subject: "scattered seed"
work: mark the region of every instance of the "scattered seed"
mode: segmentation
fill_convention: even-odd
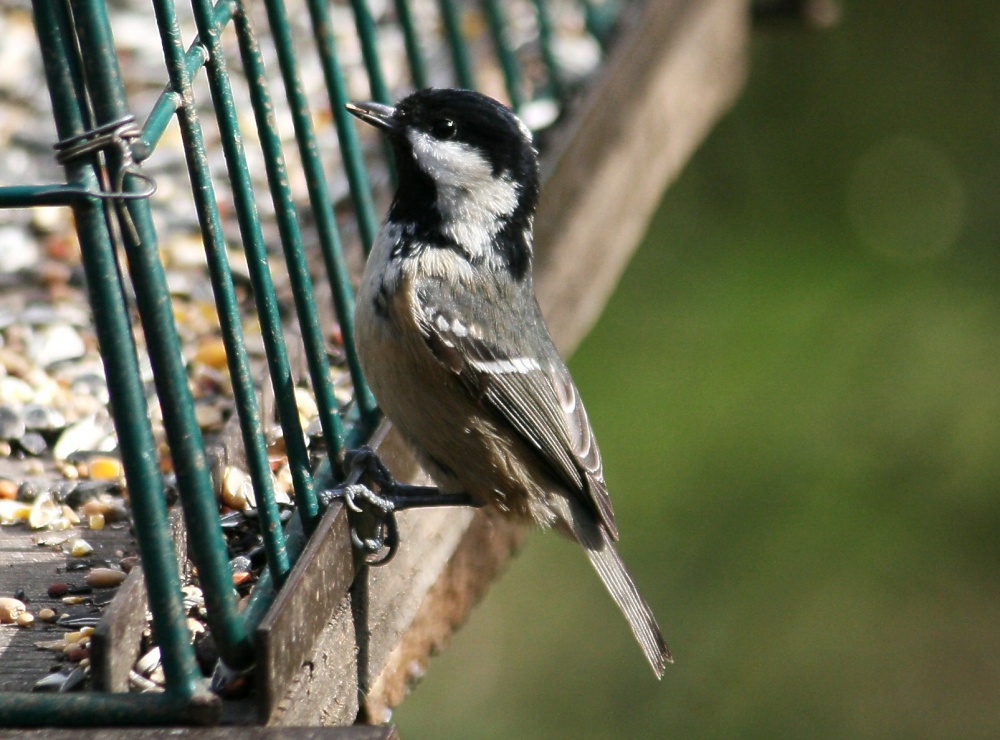
[[[226,367],[227,363],[225,346],[221,338],[210,338],[201,342],[195,352],[193,359],[194,361],[220,370]]]
[[[22,601],[9,597],[0,597],[0,623],[8,624],[15,623],[18,617],[26,611],[26,606]]]
[[[234,586],[241,586],[251,581],[252,577],[251,573],[247,571],[241,571],[243,572],[233,573],[232,579]]]
[[[43,641],[35,642],[34,645],[36,648],[58,652],[62,652],[67,644],[65,640],[59,639],[61,640]]]
[[[158,646],[151,649],[137,660],[135,666],[135,670],[142,675],[147,676],[161,663],[161,653]]]
[[[74,662],[78,662],[89,657],[89,652],[88,648],[78,644],[74,645],[68,645],[63,653],[67,659]]]
[[[69,544],[69,554],[74,557],[83,557],[93,553],[94,549],[87,541],[80,538],[72,540]]]
[[[0,524],[12,524],[18,522],[27,520],[31,514],[32,506],[22,502],[0,498]]]
[[[89,585],[95,588],[113,588],[119,586],[127,576],[123,571],[110,568],[93,568],[85,577],[85,582]]]
[[[116,458],[110,457],[95,457],[89,461],[88,471],[90,478],[96,480],[116,480],[123,475],[123,470],[121,461]]]
[[[28,518],[29,524],[33,529],[41,529],[49,525],[62,515],[62,507],[55,499],[51,491],[45,491],[38,495],[33,504]]]
[[[54,582],[49,585],[47,592],[48,596],[52,598],[59,598],[65,595],[69,592],[69,586],[63,582]]]
[[[62,691],[69,678],[69,674],[59,672],[48,674],[34,684],[32,688],[33,692],[53,693]]]

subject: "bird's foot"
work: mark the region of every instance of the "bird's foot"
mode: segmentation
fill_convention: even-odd
[[[367,445],[345,453],[345,469],[348,479],[357,482],[343,484],[320,494],[321,501],[326,505],[333,499],[342,499],[349,511],[351,540],[355,548],[364,554],[369,565],[381,565],[390,561],[399,548],[399,534],[395,514],[399,511],[412,508],[444,506],[479,506],[466,493],[444,494],[437,487],[405,484],[396,481],[374,451]]]

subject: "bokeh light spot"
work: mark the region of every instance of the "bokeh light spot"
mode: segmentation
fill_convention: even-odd
[[[942,257],[952,248],[962,229],[965,207],[964,189],[960,176],[950,158],[929,142],[912,137],[898,136],[877,143],[860,158],[849,179],[846,198],[848,217],[859,239],[872,250],[890,259],[902,261],[919,261]]]

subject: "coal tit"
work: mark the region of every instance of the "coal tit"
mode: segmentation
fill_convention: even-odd
[[[577,390],[550,337],[535,296],[532,279],[532,226],[539,190],[538,162],[531,133],[509,108],[479,93],[456,89],[424,89],[391,106],[371,102],[347,104],[352,114],[383,131],[393,144],[399,186],[367,262],[356,304],[356,342],[361,364],[378,403],[406,439],[443,494],[462,493],[517,520],[555,528],[580,543],[625,618],[658,678],[671,658],[654,617],[615,548],[618,533],[596,441]]]

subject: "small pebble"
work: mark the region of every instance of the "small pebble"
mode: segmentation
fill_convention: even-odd
[[[16,482],[6,479],[0,479],[0,500],[13,500],[16,498],[18,490],[18,485]]]
[[[21,438],[26,432],[26,427],[23,413],[18,408],[0,405],[0,439],[9,440],[16,440]]]
[[[27,454],[38,457],[44,454],[48,450],[48,445],[45,439],[39,432],[33,431],[29,431],[22,435],[17,441],[22,450]]]
[[[66,420],[63,414],[53,407],[37,404],[27,404],[23,409],[26,430],[46,433],[61,429],[66,426]]]
[[[196,362],[218,369],[226,368],[227,362],[227,358],[224,344],[221,338],[209,338],[201,342],[195,352],[193,359]]]

